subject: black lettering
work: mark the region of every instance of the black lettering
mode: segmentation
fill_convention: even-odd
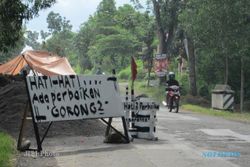
[[[43,78],[46,89],[48,88],[47,82],[48,78],[47,76],[42,76],[42,78]]]
[[[93,89],[91,88],[90,87],[89,94],[90,92],[90,96],[93,100],[95,98]]]
[[[40,103],[44,104],[42,103],[44,103],[43,94],[42,92],[39,96]]]
[[[59,117],[59,111],[58,110],[54,105],[51,110],[51,113],[53,117]]]
[[[65,96],[67,95],[67,91],[65,91],[62,93],[63,97],[64,102],[65,100]]]
[[[38,84],[39,90],[41,87],[45,88],[43,82],[42,77],[39,76],[38,79]]]
[[[52,83],[53,81],[53,85],[58,85],[58,80],[53,80]]]
[[[61,93],[59,93],[61,92],[57,93],[57,100],[60,101],[61,101]]]
[[[80,106],[80,110],[82,115],[89,115],[89,113],[88,108],[86,103],[83,107],[82,103]]]
[[[69,99],[72,100],[74,96],[73,97],[73,92],[68,89],[68,91]]]
[[[36,78],[34,77],[28,77],[29,79],[30,84],[31,88],[32,91],[33,89],[34,86],[36,90],[37,89],[37,85]],[[32,80],[33,79],[35,80]]]
[[[55,101],[56,99],[56,97],[55,93],[51,93],[51,95],[53,106]]]
[[[67,86],[71,88],[70,82],[69,81],[68,76],[63,77],[65,78],[65,89]]]
[[[44,98],[46,103],[49,103],[49,98],[47,94],[44,96]]]
[[[67,112],[69,117],[70,115],[73,116],[74,114],[74,113],[71,108],[70,106],[65,107],[67,108]]]
[[[91,103],[90,104],[90,112],[94,114],[95,114],[97,110],[95,106],[95,103],[93,102]]]
[[[76,100],[79,100],[80,99],[79,94],[79,93],[80,92],[76,91],[74,96]]]
[[[59,74],[58,79],[60,89],[61,87],[65,87],[64,80],[64,79],[62,75],[60,76]]]
[[[81,87],[80,81],[78,75],[77,76],[76,75],[79,87]]]
[[[99,89],[94,89],[94,91],[95,97],[99,97],[100,99],[100,93]]]
[[[68,77],[70,77],[72,85],[74,86],[72,87],[75,87],[74,83],[75,75],[71,75]]]
[[[34,104],[36,100],[39,104],[39,102],[38,97],[37,97],[36,93],[33,95],[32,102]]]
[[[66,110],[63,105],[60,109],[60,114],[62,117],[63,118],[64,118],[66,114]]]
[[[86,97],[89,98],[89,95],[87,93],[87,88],[81,88],[83,92],[84,101],[85,99],[86,101]]]
[[[75,105],[74,108],[74,114],[78,117],[80,113],[80,111],[78,105]]]
[[[103,106],[101,102],[101,101],[98,100],[97,102],[99,105],[98,111],[99,109],[99,111],[103,111],[105,110],[101,107]]]

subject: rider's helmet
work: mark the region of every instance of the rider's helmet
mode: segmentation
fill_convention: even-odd
[[[170,80],[174,80],[175,78],[175,73],[173,72],[169,72],[168,75],[168,79]]]

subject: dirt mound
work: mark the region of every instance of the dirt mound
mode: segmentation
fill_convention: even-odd
[[[22,117],[26,107],[27,101],[28,103],[28,98],[26,90],[26,86],[23,78],[20,76],[12,77],[14,76],[0,76],[0,129],[7,132],[16,138],[17,138],[20,129]],[[79,120],[75,121],[54,122],[47,136],[69,135],[71,136],[76,135],[91,136],[100,135],[104,135],[105,131],[105,126],[98,120]],[[27,120],[25,135],[29,136],[33,136],[34,132],[33,127],[31,120]],[[40,130],[43,131],[46,129],[47,123],[38,124]]]

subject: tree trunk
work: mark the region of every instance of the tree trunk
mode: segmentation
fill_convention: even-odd
[[[165,34],[164,29],[162,23],[160,9],[160,5],[158,1],[154,0],[152,0],[153,4],[155,17],[157,28],[157,33],[159,41],[158,53],[161,54],[166,54],[167,50],[166,41],[166,32]],[[166,82],[166,76],[162,77],[159,77],[159,83],[160,85],[164,85]]]
[[[225,71],[224,82],[227,86],[228,82],[229,68],[228,65],[228,57],[226,54],[225,61]]]
[[[189,54],[189,75],[190,89],[190,93],[192,96],[196,96],[197,94],[196,78],[195,62],[194,44],[192,40],[193,39],[188,38],[188,42]]]
[[[244,74],[244,61],[242,56],[241,59],[241,81],[240,96],[240,112],[243,112],[244,100],[244,79],[245,81]]]
[[[166,54],[166,50],[167,50],[166,46],[166,42],[164,41],[166,41],[166,37],[164,32],[162,31],[164,30],[158,30],[157,34],[158,34],[159,43],[158,50],[158,54]]]
[[[151,68],[148,68],[148,76],[147,74],[148,78],[146,79],[148,79],[147,83],[147,87],[149,87],[150,81]]]
[[[225,55],[225,64],[224,79],[224,84],[227,85],[228,83],[228,79],[229,71],[228,67],[229,69],[228,64],[228,57],[225,46],[224,42],[222,40],[221,46],[222,44],[221,48],[222,46],[222,52],[224,57]]]
[[[179,5],[179,0],[175,0],[170,3],[172,3],[170,11],[170,24],[168,26],[168,32],[166,40],[166,53],[169,54],[170,54],[170,51],[172,43],[174,39],[174,36],[178,22],[178,11],[180,4]],[[167,4],[166,5],[167,7]]]

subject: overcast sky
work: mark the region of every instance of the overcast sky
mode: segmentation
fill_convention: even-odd
[[[39,17],[34,18],[34,19],[29,21],[26,25],[28,30],[36,31],[40,32],[40,30],[46,30],[47,32],[47,24],[46,19],[49,12],[53,11],[56,13],[60,13],[61,16],[66,17],[67,20],[70,20],[70,22],[73,26],[73,31],[78,31],[79,27],[82,23],[87,21],[90,15],[93,15],[98,5],[101,1],[102,0],[57,0],[57,3],[50,8],[39,12]],[[115,0],[116,2],[116,7],[124,5],[122,4],[130,3],[130,0]]]

